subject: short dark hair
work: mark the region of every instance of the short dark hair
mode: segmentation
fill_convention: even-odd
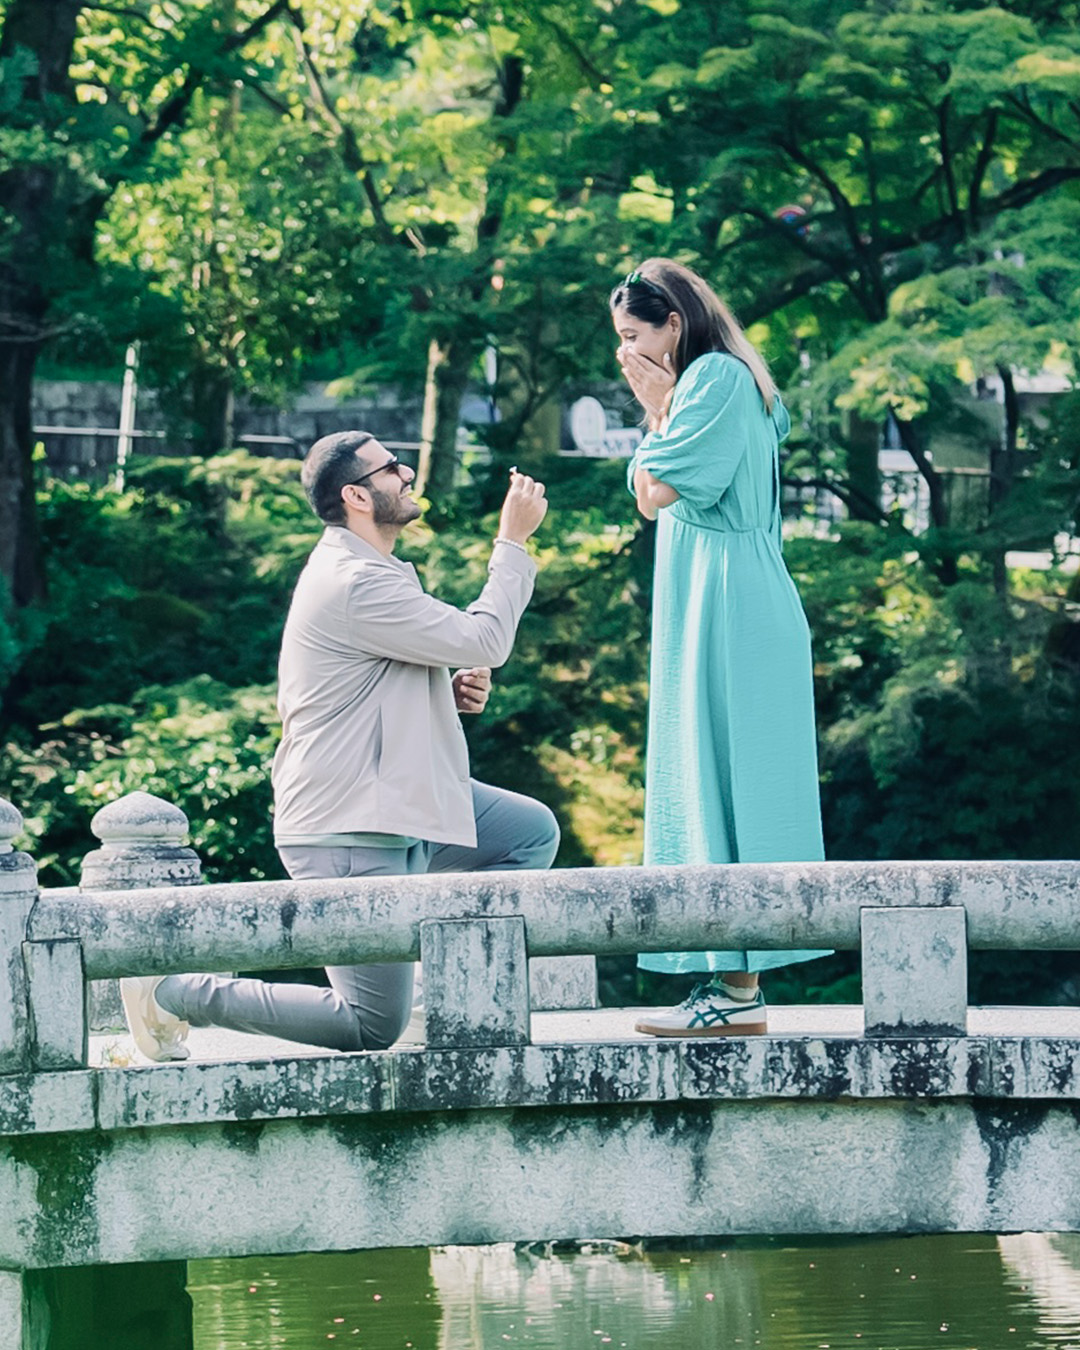
[[[301,482],[313,511],[324,523],[342,525],[347,520],[341,494],[342,489],[358,476],[357,452],[365,445],[375,439],[374,434],[360,431],[346,431],[332,434],[321,438],[309,449],[301,470]]]

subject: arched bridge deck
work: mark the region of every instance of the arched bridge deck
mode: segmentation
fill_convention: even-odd
[[[828,864],[651,869],[203,886],[166,805],[139,795],[120,804],[146,820],[98,824],[104,847],[89,858],[82,889],[38,892],[32,860],[0,844],[0,1271],[214,1255],[595,1236],[1077,1229],[1080,1225],[1080,1011],[967,1008],[967,950],[1080,948],[1080,867],[1075,863]],[[363,960],[422,960],[428,1016],[428,1044],[373,1054],[337,1054],[195,1031],[192,1062],[149,1066],[99,1064],[103,1042],[89,1035],[86,991],[120,975],[203,969],[269,969]],[[864,1004],[854,1008],[772,1009],[769,1036],[728,1040],[654,1040],[632,1032],[633,1010],[557,1005],[594,1003],[590,974],[595,953],[697,947],[861,948]],[[9,807],[0,817],[10,841],[19,825]]]

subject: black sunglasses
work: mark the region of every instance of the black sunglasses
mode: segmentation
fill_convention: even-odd
[[[398,457],[392,455],[391,458],[379,466],[346,485],[361,485],[369,478],[385,470],[392,470],[397,471],[401,463]]]

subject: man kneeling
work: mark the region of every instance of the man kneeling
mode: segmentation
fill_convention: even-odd
[[[409,493],[415,474],[367,432],[344,432],[319,439],[305,460],[300,478],[313,509],[326,526],[297,583],[282,639],[278,699],[284,733],[273,764],[276,847],[292,879],[548,868],[558,848],[559,830],[550,809],[535,800],[472,780],[459,713],[481,713],[491,689],[491,670],[508,660],[521,616],[531,597],[537,568],[525,545],[547,513],[543,484],[514,471],[501,514],[485,587],[464,611],[424,593],[414,568],[393,555],[397,538],[421,510]],[[123,979],[120,986],[129,1025],[139,1050],[153,1061],[186,1059],[188,1026],[217,1026],[341,1050],[384,1049],[400,1037],[412,1012],[413,963],[327,967],[330,988],[201,974]]]

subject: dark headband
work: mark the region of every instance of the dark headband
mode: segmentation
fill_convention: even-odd
[[[667,302],[668,298],[662,288],[642,274],[639,270],[635,269],[629,273],[622,284],[627,289],[634,286],[638,286],[655,295]]]

